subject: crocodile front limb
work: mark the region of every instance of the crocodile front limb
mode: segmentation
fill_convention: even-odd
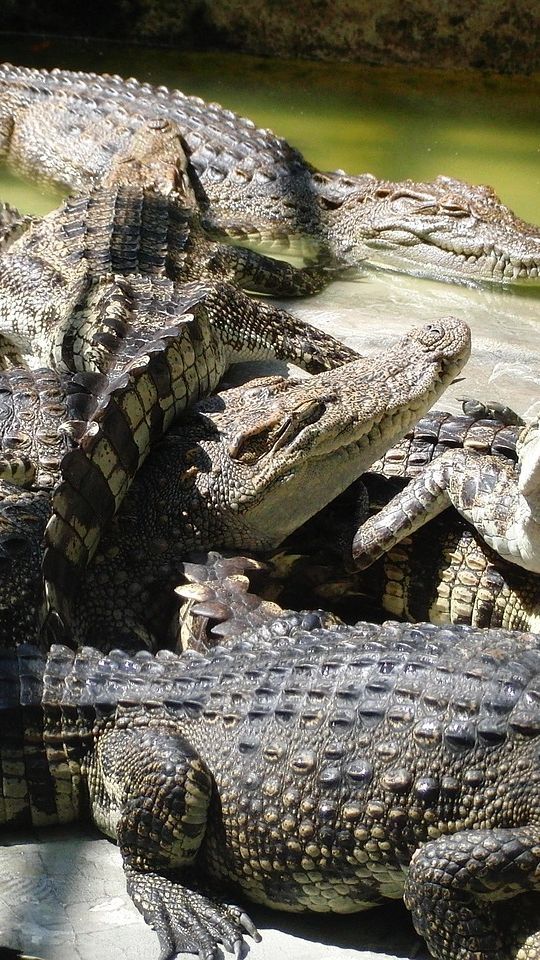
[[[368,566],[397,543],[451,505],[476,528],[487,544],[505,558],[533,572],[540,573],[540,486],[539,473],[540,451],[539,424],[537,420],[521,431],[516,448],[518,457],[517,466],[499,457],[485,456],[466,450],[449,450],[425,468],[409,485],[378,513],[361,526],[353,541],[353,556],[360,570]]]

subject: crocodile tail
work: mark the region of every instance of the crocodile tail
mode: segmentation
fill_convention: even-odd
[[[103,531],[114,515],[151,446],[166,430],[181,407],[182,390],[174,382],[183,369],[179,356],[180,328],[170,327],[156,339],[144,345],[127,366],[123,374],[112,380],[98,400],[94,413],[78,444],[62,460],[62,481],[55,491],[52,502],[52,515],[46,529],[43,567],[49,607],[58,612],[65,625],[70,621],[69,609],[81,575],[96,549]]]

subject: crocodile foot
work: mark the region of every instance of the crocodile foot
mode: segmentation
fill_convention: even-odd
[[[220,903],[195,890],[170,880],[156,873],[142,873],[126,865],[127,890],[147,923],[154,929],[158,936],[161,950],[158,960],[171,960],[177,953],[186,952],[196,954],[202,960],[212,960],[216,955],[217,944],[221,943],[226,950],[238,957],[246,932],[257,942],[262,939],[248,915],[239,907],[225,903]]]
[[[416,930],[426,941],[431,955],[437,960],[504,960],[509,956],[503,929],[498,925],[495,902],[515,897],[517,893],[534,891],[538,894],[538,872],[540,851],[537,826],[525,826],[508,829],[462,831],[452,836],[443,836],[418,848],[412,858],[404,893],[404,903],[411,911]],[[532,929],[528,923],[521,930],[521,937],[515,930],[513,934],[518,957],[534,957],[538,941],[537,918]]]

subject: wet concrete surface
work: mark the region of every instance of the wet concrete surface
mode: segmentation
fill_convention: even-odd
[[[489,285],[471,287],[422,279],[391,273],[372,271],[333,283],[322,293],[310,300],[287,301],[286,306],[304,319],[341,338],[350,346],[367,355],[383,351],[390,340],[401,336],[415,325],[426,323],[443,316],[454,315],[468,322],[472,333],[471,357],[461,374],[460,382],[453,385],[437,405],[458,412],[460,408],[457,397],[470,396],[483,400],[497,400],[506,402],[527,419],[540,412],[540,286],[505,288]]]
[[[89,830],[82,831],[74,827],[37,831],[14,838],[3,848],[0,884],[0,944],[46,960],[152,960],[160,955],[157,937],[141,918],[126,892],[120,854],[115,845]],[[263,937],[259,944],[248,938],[249,949],[242,954],[250,960],[397,960],[427,960],[425,949],[415,933],[409,916],[401,904],[392,904],[352,916],[301,916],[272,911],[242,902]]]

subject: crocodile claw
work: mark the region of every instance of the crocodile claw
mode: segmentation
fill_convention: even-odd
[[[239,958],[245,933],[257,941],[261,939],[256,927],[244,911],[236,906],[214,900],[199,891],[154,873],[142,873],[125,865],[128,892],[145,920],[156,931],[160,946],[159,960],[172,960],[179,953],[186,952],[194,954],[201,960],[215,960],[218,944],[222,944],[225,950]]]

